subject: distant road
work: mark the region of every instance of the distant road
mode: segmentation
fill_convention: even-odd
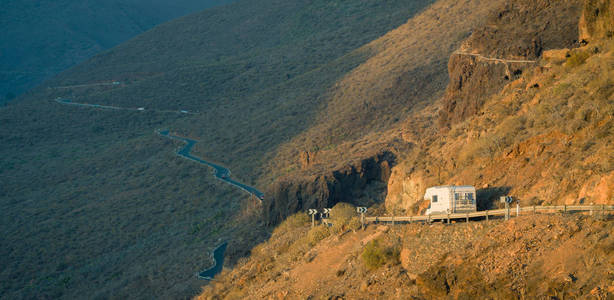
[[[50,87],[51,90],[51,88],[56,89],[62,89],[79,88],[83,87],[100,86],[112,86],[121,85],[122,83],[118,81],[111,81],[113,82],[108,82],[96,83],[86,84],[72,85],[64,86]]]
[[[478,58],[479,59],[487,61],[491,61],[503,63],[536,63],[536,61],[534,60],[520,60],[506,59],[496,58],[486,57],[480,54],[471,53],[459,51],[456,51],[452,54],[460,55],[473,56]]]
[[[186,143],[185,147],[178,151],[177,154],[182,157],[211,167],[215,170],[214,175],[216,178],[243,190],[255,196],[262,201],[264,198],[264,193],[260,191],[253,187],[244,184],[234,180],[230,178],[230,170],[226,168],[211,162],[209,162],[192,155],[191,151],[193,147],[198,141],[191,139],[170,134],[169,130],[160,130],[156,132],[162,136],[164,136],[173,139],[179,140]]]
[[[184,110],[163,110],[149,109],[144,107],[134,108],[121,107],[104,105],[95,104],[81,103],[72,102],[71,100],[67,99],[60,98],[56,98],[54,101],[61,104],[78,106],[85,107],[104,109],[118,110],[137,111],[152,111],[162,113],[174,113],[185,114],[196,115],[199,113],[191,112]]]
[[[198,277],[202,279],[208,280],[212,280],[214,276],[221,272],[223,268],[224,256],[228,243],[224,242],[215,248],[213,252],[213,257],[214,265],[209,268],[205,270],[198,273]]]
[[[105,109],[122,110],[139,111],[139,109],[137,108],[127,108],[112,106],[100,105],[96,104],[76,103],[68,99],[57,98],[53,100],[55,101],[62,104],[79,106],[97,108]]]

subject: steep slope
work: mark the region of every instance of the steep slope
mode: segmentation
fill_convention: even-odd
[[[9,100],[66,69],[79,63],[96,54],[119,44],[165,21],[207,8],[230,2],[226,0],[193,1],[195,0],[166,1],[119,0],[115,1],[34,1],[11,0],[3,2],[0,12],[0,26],[3,30],[0,40],[0,104]]]
[[[523,216],[507,221],[499,221],[427,225],[421,224],[399,225],[392,227],[372,225],[365,230],[345,230],[312,244],[314,233],[323,230],[323,225],[310,230],[307,216],[303,217],[304,222],[298,222],[299,217],[291,217],[276,230],[268,241],[255,247],[250,258],[242,261],[233,270],[228,270],[213,284],[206,286],[198,299],[295,299],[299,298],[352,299],[464,299],[573,298],[608,299],[614,292],[613,274],[614,262],[614,239],[610,233],[614,226],[611,220],[600,220],[585,216],[557,215],[553,216]],[[373,253],[382,260],[376,265],[364,253]]]
[[[394,158],[412,146],[405,143],[399,143],[398,128],[407,121],[408,116],[414,116],[426,106],[430,105],[439,97],[447,82],[447,76],[445,72],[447,58],[474,27],[478,27],[492,9],[502,4],[498,1],[439,1],[423,12],[381,38],[360,49],[374,53],[369,59],[349,72],[328,92],[324,108],[319,113],[313,126],[279,148],[275,158],[270,161],[269,174],[271,198],[265,211],[268,220],[275,223],[297,210],[312,207],[329,207],[340,201],[369,205],[384,199],[386,195],[385,186],[390,175],[390,167],[396,163]]]
[[[81,296],[131,298],[172,298],[194,296],[202,282],[193,274],[211,264],[208,251],[222,239],[229,241],[227,262],[232,263],[268,234],[268,230],[258,218],[256,204],[249,201],[247,195],[215,180],[208,169],[176,157],[172,151],[179,145],[155,135],[156,128],[167,128],[200,141],[195,154],[233,169],[233,177],[252,185],[263,172],[262,163],[277,145],[310,125],[320,103],[320,95],[348,70],[368,57],[369,53],[352,51],[404,22],[429,3],[421,1],[394,1],[383,4],[379,1],[245,1],[193,15],[162,25],[65,73],[30,92],[19,101],[0,108],[0,177],[0,227],[4,233],[0,239],[1,298],[77,298]],[[145,111],[112,111],[62,105],[52,100],[61,96],[76,102],[132,107],[146,107]],[[120,85],[65,87],[73,85],[107,82],[120,80]],[[183,109],[199,114],[167,113]]]
[[[389,213],[420,213],[425,187],[440,184],[471,184],[478,187],[478,210],[494,206],[499,195],[513,195],[521,205],[556,204],[614,204],[614,68],[614,44],[611,33],[614,26],[611,1],[512,1],[493,9],[484,27],[478,27],[449,59],[450,84],[440,100],[414,110],[400,126],[380,133],[379,139],[364,139],[356,146],[336,145],[337,154],[331,154],[328,149],[307,151],[297,159],[303,175],[311,173],[313,182],[320,183],[327,178],[314,175],[337,167],[332,157],[350,157],[359,153],[366,156],[365,141],[380,142],[381,151],[396,156],[396,162],[388,174],[385,205]],[[237,298],[245,299],[284,298],[478,299],[539,298],[561,299],[570,298],[610,299],[614,293],[614,258],[611,216],[570,214],[543,216],[522,216],[511,220],[454,224],[421,224],[369,227],[363,232],[350,222],[308,229],[308,217],[300,213],[286,219],[273,233],[269,240],[253,249],[251,256],[223,274],[216,284],[205,286],[200,299]],[[304,195],[312,189],[307,176],[280,186],[285,202],[272,202],[277,214],[269,217],[276,220],[301,205],[315,205]],[[335,191],[338,176],[354,172],[356,181],[370,178],[363,162],[333,173],[323,191]],[[339,194],[319,193],[313,198],[338,199]],[[375,206],[370,209],[378,214],[387,212]]]
[[[534,63],[520,65],[516,63],[503,64],[470,58],[462,60],[453,56],[450,61],[451,70],[462,70],[467,72],[451,72],[449,76],[462,78],[463,86],[450,84],[438,119],[444,117],[442,134],[432,136],[429,141],[416,150],[392,172],[388,187],[387,206],[408,210],[420,201],[427,186],[441,184],[472,184],[481,188],[478,193],[481,208],[490,207],[494,198],[502,194],[512,194],[524,204],[543,203],[549,204],[596,203],[613,203],[612,173],[614,164],[612,153],[612,48],[612,40],[605,35],[601,39],[595,38],[581,48],[544,50]],[[499,81],[506,73],[506,67],[516,74],[503,82]],[[594,12],[588,1],[584,6],[584,15]],[[611,24],[611,16],[604,14],[599,22]],[[587,24],[580,21],[577,32],[584,32]],[[573,45],[571,37],[561,47]],[[486,74],[491,74],[494,79],[493,85]],[[450,132],[446,128],[447,124],[453,123]],[[469,110],[462,108],[474,106]]]

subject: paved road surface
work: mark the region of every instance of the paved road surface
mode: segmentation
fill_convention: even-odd
[[[185,147],[178,151],[177,154],[182,157],[208,166],[213,168],[215,171],[214,175],[220,180],[239,188],[255,196],[262,201],[264,198],[264,193],[263,193],[255,188],[244,184],[234,180],[230,178],[230,170],[226,168],[211,162],[202,159],[194,156],[191,153],[192,148],[198,142],[191,139],[170,134],[169,130],[164,130],[162,131],[158,131],[158,134],[169,138],[178,140],[182,141],[186,143]]]
[[[224,242],[218,246],[214,249],[213,253],[214,265],[209,268],[198,273],[198,277],[202,279],[208,280],[212,280],[214,276],[221,272],[223,267],[224,257],[225,252],[228,243]]]
[[[180,111],[172,110],[163,110],[149,109],[144,107],[138,108],[132,108],[112,106],[95,104],[81,103],[73,102],[69,99],[57,98],[54,101],[61,104],[78,106],[85,107],[104,109],[118,110],[137,111],[152,111],[162,113],[171,113],[186,114],[195,115],[200,113],[190,112],[186,110],[178,110]]]
[[[470,53],[460,51],[456,51],[452,54],[460,55],[464,55],[477,57],[477,58],[482,60],[499,62],[504,63],[536,63],[536,61],[534,60],[518,60],[508,59],[496,58],[486,57],[480,54]]]

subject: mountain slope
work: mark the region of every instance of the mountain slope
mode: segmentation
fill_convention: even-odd
[[[317,116],[313,126],[279,148],[274,159],[269,162],[268,180],[271,184],[268,193],[272,196],[265,211],[270,221],[277,222],[298,210],[313,207],[329,207],[340,201],[370,205],[384,200],[390,169],[411,145],[400,140],[399,131],[406,123],[425,118],[420,112],[429,107],[440,97],[448,81],[448,77],[445,71],[448,58],[473,29],[480,26],[493,9],[500,6],[503,2],[493,1],[465,1],[459,2],[439,1],[398,28],[360,49],[374,53],[369,59],[350,71],[334,85],[326,96],[326,103]],[[430,126],[421,124],[422,129]]]
[[[239,181],[254,184],[260,174],[265,155],[290,136],[308,126],[319,105],[319,96],[348,70],[368,57],[369,53],[351,51],[401,24],[427,4],[421,1],[395,1],[382,4],[378,1],[272,1],[245,1],[193,15],[165,24],[64,73],[25,95],[21,100],[0,109],[0,152],[3,157],[0,168],[1,229],[9,234],[1,236],[1,265],[2,296],[19,298],[26,297],[74,298],[87,293],[93,297],[141,298],[162,297],[186,297],[196,294],[202,282],[192,275],[210,264],[208,252],[221,239],[229,240],[228,262],[233,263],[269,232],[257,213],[259,209],[245,194],[214,180],[207,168],[182,160],[172,153],[178,145],[156,135],[154,129],[167,128],[199,140],[195,154],[228,167]],[[62,96],[75,102],[146,108],[144,112],[112,111],[62,105],[52,100]],[[120,85],[57,88],[69,85],[106,82],[120,80]],[[155,112],[155,110],[189,110],[199,115]]]
[[[207,8],[230,2],[225,0],[213,0],[203,1],[185,0],[168,2],[164,1],[123,0],[113,1],[32,1],[10,0],[4,1],[0,13],[0,26],[3,30],[0,40],[0,104],[22,93],[68,68],[82,62],[96,54],[119,44],[165,21]]]
[[[582,47],[573,41],[579,38],[571,36],[559,46],[564,49],[543,49],[535,63],[524,64],[512,63],[507,64],[454,56],[450,60],[451,80],[461,78],[463,84],[449,86],[437,118],[449,119],[426,142],[418,147],[392,172],[386,204],[389,208],[408,210],[421,200],[427,186],[442,184],[472,184],[479,188],[480,208],[492,207],[498,195],[513,195],[524,205],[539,204],[611,203],[613,199],[612,172],[614,158],[611,154],[612,132],[611,39],[605,35],[584,40],[589,43]],[[580,20],[580,15],[594,12],[587,3],[570,1],[577,19],[566,18],[577,26],[573,32],[584,32],[587,24]],[[407,128],[404,135],[408,142],[415,142],[415,136]],[[613,24],[609,15],[602,15],[598,22]],[[542,6],[547,10],[560,11],[561,6],[552,4],[552,8]],[[454,124],[448,132],[446,123]],[[507,39],[499,31],[499,39]],[[550,30],[556,30],[557,26],[550,26]],[[487,56],[497,55],[487,52]]]
[[[609,233],[614,227],[611,220],[596,220],[592,217],[567,215],[541,216],[523,216],[507,221],[496,220],[453,224],[412,224],[389,226],[372,224],[364,231],[346,229],[318,240],[316,233],[326,231],[322,225],[310,230],[307,215],[297,215],[290,218],[277,229],[268,241],[255,247],[250,258],[223,273],[215,284],[205,286],[198,299],[261,299],[266,298],[289,299],[305,298],[384,299],[478,299],[556,298],[595,298],[608,299],[614,292],[612,277],[614,239]]]
[[[449,58],[450,83],[441,99],[412,111],[407,121],[383,134],[381,147],[399,156],[388,175],[384,210],[374,204],[369,210],[375,215],[416,214],[424,208],[423,197],[426,187],[443,184],[471,184],[478,187],[478,210],[496,206],[498,196],[511,195],[522,205],[577,204],[614,204],[614,83],[613,1],[505,1],[491,12],[484,27],[478,27]],[[517,216],[508,221],[493,220],[451,224],[370,225],[362,232],[352,206],[346,214],[335,214],[336,205],[331,213],[332,226],[310,227],[309,217],[302,212],[286,217],[267,241],[254,248],[249,258],[223,273],[216,284],[205,286],[199,299],[235,298],[248,299],[277,298],[409,298],[416,299],[583,298],[610,299],[614,293],[614,240],[611,235],[613,216],[593,213],[589,215],[571,214]],[[316,183],[322,178],[312,175],[336,167],[336,158],[356,155],[351,146],[337,145],[335,154],[326,153],[329,149],[309,151],[299,159],[303,174],[310,174]],[[279,212],[271,217],[278,220],[305,202],[303,191],[309,192],[313,186],[289,183],[279,189],[287,202],[273,202]],[[367,178],[376,168],[363,162],[351,166],[356,181]],[[329,176],[331,184],[318,189],[334,191],[338,179],[350,172],[342,168]],[[323,193],[325,206],[341,195]],[[339,222],[340,216],[349,218],[346,222]]]

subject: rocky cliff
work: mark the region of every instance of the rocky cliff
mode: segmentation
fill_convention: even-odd
[[[264,213],[266,221],[270,224],[277,224],[288,216],[302,210],[306,210],[310,208],[329,208],[340,202],[346,202],[358,205],[371,205],[378,202],[383,202],[386,196],[386,185],[391,173],[391,169],[395,163],[395,156],[390,152],[385,151],[346,166],[340,169],[324,174],[307,176],[290,180],[279,180],[268,187],[264,202]]]
[[[614,87],[612,83],[612,42],[605,29],[593,30],[604,24],[613,24],[608,13],[598,13],[599,17],[590,22],[580,21],[581,12],[595,14],[594,8],[609,5],[609,1],[593,2],[566,1],[554,3],[511,1],[508,5],[494,14],[490,21],[503,22],[502,26],[488,25],[474,32],[459,51],[467,54],[453,55],[450,60],[450,82],[438,113],[440,124],[445,130],[428,137],[418,153],[410,154],[393,169],[389,183],[386,204],[388,208],[399,207],[408,210],[421,200],[426,187],[436,184],[471,184],[478,188],[478,208],[495,206],[492,200],[503,194],[515,195],[525,205],[536,204],[609,203],[613,202],[614,188],[612,182],[614,167],[613,147]],[[601,32],[601,37],[576,43],[578,33]],[[516,34],[526,28],[534,28],[525,40]]]
[[[493,12],[483,27],[477,28],[455,53],[450,57],[448,68],[450,79],[439,115],[439,124],[444,127],[461,121],[479,112],[486,99],[501,90],[504,85],[518,78],[527,69],[535,66],[536,59],[540,58],[544,50],[573,47],[577,45],[579,16],[582,8],[580,0],[562,1],[524,1],[509,1],[502,7]]]

